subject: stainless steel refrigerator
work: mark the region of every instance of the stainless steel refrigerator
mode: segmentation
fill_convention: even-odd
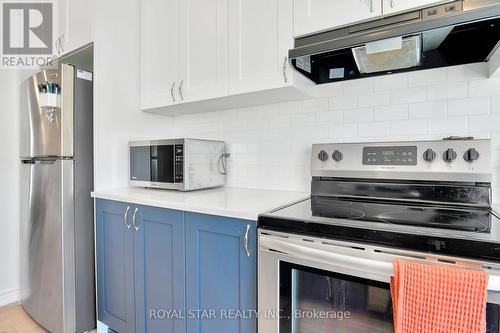
[[[57,68],[44,70],[24,81],[21,87],[21,189],[21,303],[30,316],[48,331],[55,333],[85,332],[96,327],[95,305],[93,204],[90,195],[93,188],[93,89],[92,74],[78,69],[70,65],[62,64]]]

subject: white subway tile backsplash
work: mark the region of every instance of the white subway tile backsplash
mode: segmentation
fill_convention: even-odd
[[[316,114],[312,113],[308,113],[306,114],[302,114],[292,115],[291,118],[291,126],[294,127],[299,127],[312,126],[315,124],[316,118]]]
[[[304,101],[283,103],[174,117],[174,134],[179,137],[184,136],[219,139],[227,142],[231,155],[228,165],[229,171],[227,182],[229,186],[309,191],[310,179],[309,169],[311,144],[317,142],[357,142],[380,141],[435,140],[451,135],[471,135],[478,138],[491,138],[495,158],[493,164],[499,174],[500,164],[500,79],[487,79],[486,64],[474,64],[435,70],[382,76],[317,86],[317,97]],[[500,190],[494,188],[495,198],[500,200]],[[500,186],[500,174],[496,175],[496,187]],[[281,157],[276,159],[278,152]]]
[[[478,80],[469,82],[469,96],[495,96],[500,95],[500,78],[488,78],[490,79]]]
[[[374,117],[374,114],[373,109],[369,108],[366,108],[362,109],[345,110],[343,114],[345,124],[346,123],[350,123],[369,122],[373,121]]]
[[[455,135],[465,135],[467,132],[467,117],[463,116],[459,117],[452,117],[434,118],[427,121],[428,134],[437,134],[441,133],[443,134],[458,133]]]
[[[500,131],[500,114],[493,114],[495,115],[473,116],[469,116],[469,130],[471,131],[482,132],[487,131],[489,132]]]
[[[437,102],[428,102],[413,104],[409,104],[409,118],[427,118],[442,117],[446,116],[446,101],[439,101]]]
[[[281,115],[279,116],[272,116],[268,118],[267,117],[268,126],[271,128],[281,128],[290,127],[291,125],[291,116],[287,115]]]
[[[427,91],[425,87],[417,87],[413,88],[401,89],[391,90],[391,103],[396,104],[402,104],[415,103],[422,102],[427,100]]]
[[[343,91],[344,95],[350,95],[366,93],[371,92],[374,90],[374,83],[373,78],[362,78],[364,79],[359,79],[344,81],[343,84]]]
[[[417,71],[409,73],[409,86],[412,87],[421,86],[425,86],[444,83],[447,81],[447,75],[446,68],[440,68],[438,69],[434,69],[422,71]]]
[[[343,115],[343,111],[330,111],[328,112],[321,112],[316,114],[316,121],[318,125],[327,124],[331,124],[342,123],[344,118]]]
[[[463,99],[449,100],[447,106],[447,111],[449,116],[475,114],[485,114],[490,113],[490,97],[481,97],[479,98],[473,98]]]
[[[278,105],[279,114],[294,114],[301,113],[302,110],[300,102],[289,102],[285,103],[279,104]]]
[[[342,96],[343,94],[343,86],[342,82],[333,82],[335,83],[324,84],[315,86],[314,91],[314,97],[319,98],[329,97],[336,96]]]
[[[316,98],[318,99],[313,99],[307,100],[302,102],[302,111],[307,112],[316,112],[327,111],[329,107],[329,102],[328,98]]]
[[[409,115],[408,109],[408,105],[392,105],[390,106],[386,106],[378,107],[374,108],[374,118],[377,122],[377,120],[393,120],[408,119]]]
[[[466,97],[468,93],[468,87],[467,82],[460,82],[456,83],[447,83],[445,84],[428,86],[427,88],[428,92],[427,93],[429,101],[439,100],[443,100]]]
[[[397,136],[402,135],[425,135],[427,132],[426,121],[419,119],[412,120],[400,120],[391,122],[391,135]]]
[[[331,126],[329,132],[329,136],[332,138],[348,138],[357,137],[358,135],[358,125],[356,124],[340,124],[342,125],[337,125]]]
[[[359,107],[370,107],[377,106],[386,105],[390,104],[390,93],[385,91],[383,92],[376,92],[367,94],[363,94],[359,95],[358,99]]]
[[[390,126],[390,122],[372,122],[368,123],[365,123],[359,124],[359,136],[366,137],[372,137],[389,136],[391,127]]]
[[[500,96],[495,96],[491,97],[491,113],[497,114],[495,113],[500,113]]]
[[[401,74],[395,74],[376,77],[374,79],[374,91],[380,91],[397,89],[408,88],[408,73],[403,73]]]
[[[333,97],[329,99],[329,106],[331,110],[338,110],[353,109],[358,107],[358,96],[354,95],[350,96],[345,96]]]

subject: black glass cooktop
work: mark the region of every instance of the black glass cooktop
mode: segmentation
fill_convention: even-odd
[[[417,250],[496,260],[500,261],[500,219],[488,209],[476,208],[467,208],[451,206],[432,206],[405,204],[397,202],[376,202],[345,200],[323,197],[312,197],[312,198],[260,216],[259,221],[259,228],[312,236],[336,239],[344,239],[374,243]]]
[[[325,197],[313,197],[311,200],[311,211],[313,216],[330,218],[356,220],[402,225],[407,225],[475,232],[489,232],[491,224],[491,215],[489,211],[481,209],[461,209],[443,208],[424,206],[417,206],[383,203],[352,201],[334,199]]]

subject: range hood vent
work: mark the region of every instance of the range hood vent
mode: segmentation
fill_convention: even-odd
[[[406,69],[419,66],[421,63],[421,55],[422,51],[421,46],[421,36],[419,35],[408,37],[403,39],[402,37],[391,39],[389,45],[394,44],[395,41],[398,45],[395,49],[394,47],[379,49],[378,44],[384,44],[387,40],[376,42],[353,48],[352,47],[352,52],[360,73],[361,74],[367,74],[380,72],[384,72],[402,69]],[[376,50],[370,50],[374,47],[373,44],[376,44]]]
[[[318,84],[400,72],[434,68],[487,61],[500,44],[500,1],[486,0],[462,0],[394,16],[388,17],[365,23],[295,39],[295,48],[288,52],[293,67],[300,73]]]

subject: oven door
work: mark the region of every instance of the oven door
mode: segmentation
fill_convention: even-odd
[[[171,188],[176,186],[174,176],[175,159],[174,152],[174,144],[164,144],[162,145],[144,145],[130,146],[130,181],[132,185],[151,187]]]
[[[344,332],[355,333],[360,332],[393,332],[392,307],[389,282],[392,275],[392,261],[397,258],[425,262],[437,260],[460,267],[483,267],[490,275],[488,290],[487,319],[487,333],[500,333],[500,264],[483,263],[442,256],[430,256],[426,254],[352,243],[313,238],[261,230],[259,234],[259,332],[273,333]]]

